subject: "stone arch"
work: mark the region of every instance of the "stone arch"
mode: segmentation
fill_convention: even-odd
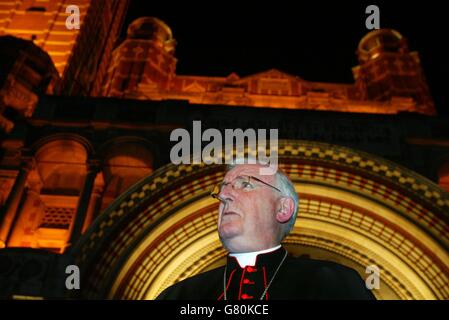
[[[76,195],[81,191],[83,180],[87,170],[86,164],[89,157],[89,152],[85,145],[77,139],[74,139],[68,136],[57,136],[40,144],[36,151],[34,156],[36,163],[37,169],[42,180],[43,186],[42,193]]]
[[[279,166],[290,176],[301,198],[300,209],[294,230],[285,240],[284,245],[294,254],[332,260],[353,267],[364,277],[367,265],[377,265],[381,272],[381,289],[374,292],[378,298],[403,299],[449,299],[449,194],[427,179],[394,163],[366,153],[338,146],[306,141],[279,141]],[[225,253],[220,244],[216,232],[217,203],[208,196],[212,186],[223,178],[224,172],[222,166],[190,165],[175,166],[170,164],[156,171],[114,202],[76,248],[74,258],[88,276],[82,295],[87,298],[152,299],[166,287],[182,279],[220,265],[224,262]]]
[[[106,208],[112,201],[123,193],[139,180],[151,174],[154,166],[154,148],[149,142],[144,139],[136,137],[122,137],[106,142],[100,149],[101,157],[103,160],[103,168],[102,172],[104,177],[105,189],[101,209]]]

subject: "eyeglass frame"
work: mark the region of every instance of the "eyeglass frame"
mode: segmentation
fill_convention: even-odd
[[[219,198],[219,193],[221,192],[221,187],[226,185],[231,184],[231,186],[234,190],[234,188],[231,182],[226,182],[228,183],[222,182],[214,186],[214,188],[209,195],[215,199],[222,201],[220,197]],[[251,179],[252,179],[265,185],[274,189],[282,194],[283,192],[278,188],[256,177],[248,175],[242,175],[244,176],[239,176],[234,179],[234,181],[238,178],[248,177],[248,183],[251,183]],[[220,190],[218,193],[214,192],[214,190],[218,187],[216,186],[221,186],[217,189]]]

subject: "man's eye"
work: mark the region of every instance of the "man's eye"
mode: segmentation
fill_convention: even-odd
[[[242,188],[247,189],[251,189],[254,187],[248,182],[243,182],[242,184]]]

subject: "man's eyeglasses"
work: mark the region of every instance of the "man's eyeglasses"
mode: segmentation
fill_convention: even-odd
[[[251,176],[238,176],[234,181],[230,182],[222,182],[216,185],[212,191],[210,195],[216,199],[221,200],[219,195],[225,186],[230,185],[234,190],[238,190],[249,191],[255,189],[255,182],[257,182],[274,189],[281,193],[283,192],[276,187],[261,180],[255,177]]]

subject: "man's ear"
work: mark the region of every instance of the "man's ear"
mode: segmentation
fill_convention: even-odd
[[[295,207],[293,199],[289,197],[282,197],[279,201],[279,208],[277,213],[276,214],[276,220],[280,223],[285,223],[289,221],[292,216],[294,212],[294,207]]]

